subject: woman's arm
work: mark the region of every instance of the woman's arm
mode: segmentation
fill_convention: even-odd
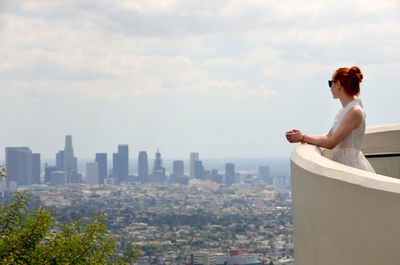
[[[286,136],[289,142],[300,142],[302,141],[311,144],[319,146],[330,149],[332,149],[341,142],[350,134],[352,130],[359,127],[362,121],[362,114],[360,109],[356,108],[352,108],[347,112],[335,134],[332,134],[332,129],[328,134],[324,135],[310,135],[304,134],[297,130],[293,130],[286,133]]]

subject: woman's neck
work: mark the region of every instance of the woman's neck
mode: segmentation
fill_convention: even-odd
[[[339,97],[340,100],[343,107],[343,108],[349,103],[354,100],[354,96],[351,96],[344,93],[345,94],[341,94],[343,95]]]

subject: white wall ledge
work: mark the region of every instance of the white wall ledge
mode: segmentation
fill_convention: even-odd
[[[400,162],[392,158],[373,161],[379,168],[378,172],[389,172],[393,177],[369,172],[347,166],[333,161],[321,154],[321,149],[315,146],[305,144],[297,146],[291,155],[291,165],[295,261],[296,265],[374,265],[378,264],[393,265],[400,265],[400,181],[398,177],[400,170]],[[363,147],[363,153],[400,152],[400,124],[372,127],[368,128]]]
[[[321,155],[321,149],[316,146],[305,144],[303,145],[299,145],[291,155],[291,161],[301,167],[314,174],[321,175],[325,177],[358,185],[373,189],[377,189],[400,194],[400,179],[396,179],[391,177],[373,173],[366,171],[341,164]]]

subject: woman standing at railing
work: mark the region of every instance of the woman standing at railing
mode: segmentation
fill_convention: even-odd
[[[343,107],[339,112],[336,117],[332,127],[328,134],[324,135],[311,135],[305,134],[298,130],[293,130],[286,132],[286,137],[289,142],[294,143],[298,142],[311,144],[334,150],[332,159],[340,163],[353,167],[373,172],[375,172],[368,161],[360,151],[365,132],[365,120],[366,116],[360,99],[356,97],[360,92],[360,83],[362,82],[363,76],[359,68],[355,66],[348,68],[340,68],[333,74],[332,79],[328,81],[334,99],[339,98]]]

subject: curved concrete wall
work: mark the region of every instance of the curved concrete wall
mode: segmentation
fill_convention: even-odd
[[[296,265],[374,265],[379,264],[396,265],[400,264],[400,180],[386,176],[367,172],[337,163],[321,155],[321,149],[311,145],[299,145],[291,155],[291,165],[295,254]],[[370,153],[383,152],[399,152],[400,148],[391,148],[396,145],[400,145],[398,135],[400,129],[398,125],[369,128],[367,132],[372,134],[366,137],[364,148]],[[392,135],[399,142],[395,144],[385,143],[385,137],[380,139],[379,135]]]
[[[363,148],[362,148],[364,153],[373,153],[400,152],[400,124],[398,125],[394,125],[371,127],[367,128]],[[388,176],[400,179],[400,156],[395,157],[368,158],[369,161],[374,168],[377,173]]]

